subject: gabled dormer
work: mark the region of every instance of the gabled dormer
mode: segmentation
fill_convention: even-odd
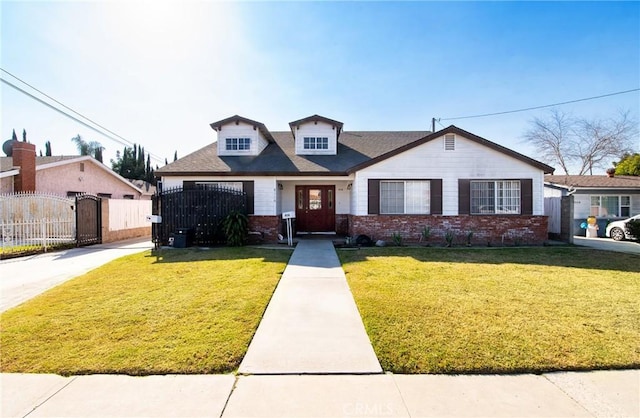
[[[344,123],[317,115],[308,117],[289,123],[290,128],[295,140],[295,149],[297,155],[337,155],[337,141]]]
[[[218,138],[217,143],[219,156],[255,156],[260,154],[269,143],[274,142],[273,137],[264,124],[237,115],[209,124],[217,132]]]

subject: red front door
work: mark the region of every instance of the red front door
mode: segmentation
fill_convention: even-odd
[[[335,186],[296,186],[296,228],[297,232],[335,232]]]

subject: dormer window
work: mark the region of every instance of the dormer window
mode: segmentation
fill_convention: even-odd
[[[306,150],[327,150],[329,145],[328,137],[304,137],[303,148]]]
[[[246,151],[250,150],[251,146],[251,139],[246,137],[241,137],[239,138],[226,138],[225,149],[228,151]]]

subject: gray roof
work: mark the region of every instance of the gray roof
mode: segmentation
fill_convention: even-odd
[[[157,170],[156,175],[186,175],[215,174],[254,175],[262,173],[273,175],[318,174],[329,175],[343,175],[351,168],[427,136],[428,131],[380,132],[342,132],[338,142],[337,155],[296,155],[294,138],[290,131],[271,132],[275,142],[266,147],[259,156],[217,156],[217,143],[213,143]]]
[[[618,176],[610,177],[606,175],[547,175],[544,179],[545,183],[550,185],[559,186],[565,188],[574,188],[578,189],[582,188],[595,189],[640,189],[640,177],[636,176]]]
[[[447,133],[454,133],[529,164],[547,173],[552,173],[555,169],[512,150],[451,125],[443,130],[433,133],[429,131],[343,131],[338,138],[337,155],[296,155],[294,137],[291,132],[284,131],[272,132],[274,142],[269,144],[258,156],[217,156],[217,143],[213,143],[157,170],[155,176],[168,176],[227,175],[244,176],[267,175],[329,175],[343,176],[361,169],[435,139]]]

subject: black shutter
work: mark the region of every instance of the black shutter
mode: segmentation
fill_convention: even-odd
[[[430,191],[431,195],[430,198],[431,214],[438,215],[443,213],[442,188],[442,179],[435,179],[430,181]]]
[[[533,215],[533,198],[532,183],[532,179],[520,179],[521,187],[521,214],[526,215]]]
[[[379,194],[380,184],[380,180],[374,179],[368,179],[368,214],[379,214],[379,207],[380,199]]]
[[[192,190],[196,188],[196,182],[194,181],[183,181],[183,190]]]
[[[254,181],[244,181],[242,182],[243,186],[243,190],[247,195],[247,213],[250,214],[254,214]]]
[[[458,213],[459,215],[466,214],[470,214],[470,179],[458,179],[458,192],[459,202]]]

